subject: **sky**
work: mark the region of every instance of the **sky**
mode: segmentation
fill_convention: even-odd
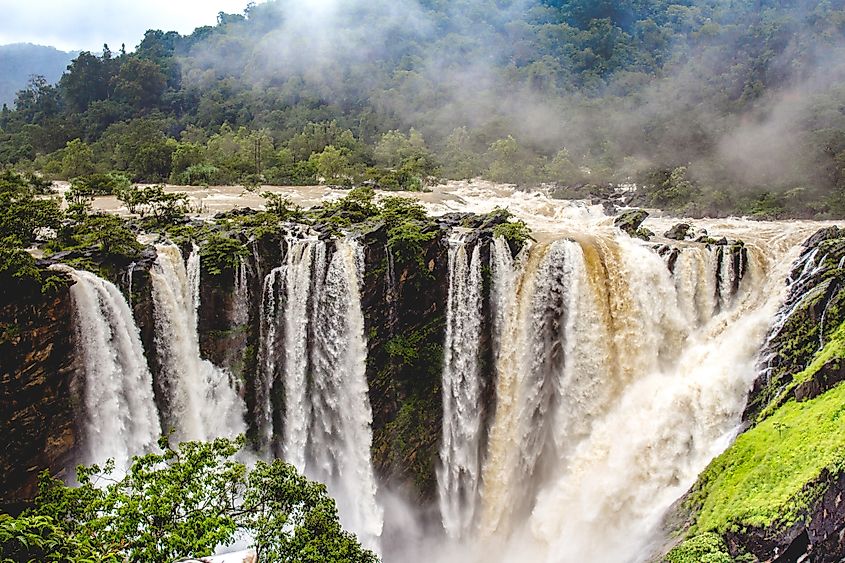
[[[221,10],[228,13],[242,13],[249,0],[144,0],[138,1],[116,0],[0,0],[0,45],[23,42],[52,46],[65,51],[88,50],[94,52],[102,51],[103,44],[107,43],[112,51],[117,51],[124,42],[129,52],[142,40],[144,32],[149,29],[160,29],[188,34],[197,27],[215,24],[217,15]]]

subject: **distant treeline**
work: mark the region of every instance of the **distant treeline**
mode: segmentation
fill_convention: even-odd
[[[845,0],[808,1],[746,0],[455,0],[352,1],[301,11],[292,0],[277,0],[247,7],[243,15],[219,13],[217,25],[198,28],[190,35],[150,30],[133,52],[80,53],[56,85],[35,76],[0,116],[0,165],[59,179],[119,170],[138,182],[285,184],[368,184],[385,189],[420,189],[436,178],[484,178],[521,184],[558,183],[564,196],[585,193],[576,186],[636,181],[644,187],[643,203],[691,214],[743,213],[763,217],[792,216],[845,217]]]

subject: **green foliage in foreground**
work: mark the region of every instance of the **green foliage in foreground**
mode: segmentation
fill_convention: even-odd
[[[515,220],[499,224],[494,228],[493,233],[494,237],[503,237],[513,248],[520,249],[531,237],[531,231],[525,222],[521,220]]]
[[[59,229],[56,238],[48,243],[47,249],[55,252],[62,251],[82,251],[91,250],[102,254],[107,257],[115,258],[127,262],[138,257],[142,249],[142,245],[138,242],[135,234],[127,227],[126,222],[123,218],[113,215],[103,213],[80,216],[76,221],[68,222]]]
[[[35,507],[18,518],[0,516],[0,561],[29,561],[168,562],[181,557],[209,556],[217,546],[231,545],[240,534],[249,534],[261,563],[287,561],[368,563],[378,561],[374,554],[362,548],[353,535],[341,529],[335,504],[322,484],[307,480],[290,465],[278,460],[272,463],[258,462],[250,469],[233,458],[243,444],[242,438],[236,440],[218,439],[211,443],[186,442],[173,449],[164,438],[159,442],[163,452],[136,457],[126,477],[114,478],[111,464],[78,468],[79,487],[70,487],[44,474]]]
[[[823,366],[832,360],[845,357],[845,324],[838,327],[830,336],[828,342],[823,349],[816,354],[812,362],[802,371],[795,374],[792,380],[784,386],[775,397],[771,399],[769,405],[757,416],[757,422],[761,421],[777,411],[778,406],[784,402],[785,398],[793,394],[796,387],[803,383],[812,379]]]
[[[183,219],[188,210],[188,195],[181,193],[165,192],[163,184],[144,188],[133,186],[123,188],[116,192],[117,197],[127,208],[132,213],[138,213],[143,217],[148,214],[152,217],[154,223],[159,226],[163,226],[179,222]]]
[[[826,468],[835,474],[845,469],[845,434],[842,430],[845,419],[845,385],[841,384],[818,397],[802,403],[790,400],[739,437],[729,449],[710,464],[699,480],[688,503],[699,510],[693,531],[723,531],[740,529],[745,526],[789,526],[800,519],[803,511],[815,501],[820,493],[819,487],[809,486]],[[832,340],[805,372],[797,375],[795,380],[804,381],[811,370],[818,370],[821,359],[845,355],[845,345],[840,327],[839,337]]]

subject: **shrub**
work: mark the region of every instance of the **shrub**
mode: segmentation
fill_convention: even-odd
[[[22,176],[10,171],[0,173],[0,238],[15,236],[23,246],[29,246],[34,242],[37,232],[43,228],[57,228],[61,221],[62,213],[57,199],[38,196],[35,189]]]
[[[247,248],[238,240],[217,234],[215,234],[210,237],[201,245],[200,254],[202,261],[202,266],[204,270],[208,275],[215,276],[221,275],[224,271],[232,270],[238,266],[240,258],[247,255]]]

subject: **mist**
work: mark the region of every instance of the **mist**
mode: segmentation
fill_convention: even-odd
[[[511,135],[535,152],[552,158],[561,148],[588,165],[602,157],[620,180],[654,166],[685,166],[738,187],[765,185],[773,190],[800,181],[813,184],[815,156],[801,135],[821,98],[842,84],[843,37],[841,24],[820,22],[811,4],[791,9],[789,22],[768,45],[756,44],[749,31],[728,22],[710,24],[701,8],[679,5],[673,16],[683,23],[665,25],[710,25],[709,34],[690,42],[666,37],[658,55],[662,63],[636,64],[618,72],[586,74],[566,58],[538,57],[537,37],[559,40],[558,52],[587,32],[571,22],[553,21],[542,1],[490,2],[471,0],[443,4],[413,0],[387,1],[283,0],[250,7],[247,20],[223,29],[220,36],[197,44],[182,62],[187,82],[203,89],[231,76],[245,88],[277,99],[276,109],[310,94],[314,105],[327,105],[343,113],[369,111],[378,116],[380,128],[418,129],[434,147],[443,147],[447,136],[458,127],[468,127],[481,150],[497,139]],[[633,41],[643,41],[654,21],[646,17],[635,24],[619,24],[620,38],[606,49],[605,58],[623,57]],[[764,8],[749,18],[762,29],[775,8]],[[255,126],[278,127],[269,107],[266,114],[255,116]],[[765,70],[749,66],[760,51],[772,51]],[[844,126],[842,111],[828,117],[836,122],[814,124],[818,127]],[[366,126],[354,119],[345,125],[366,138]]]

